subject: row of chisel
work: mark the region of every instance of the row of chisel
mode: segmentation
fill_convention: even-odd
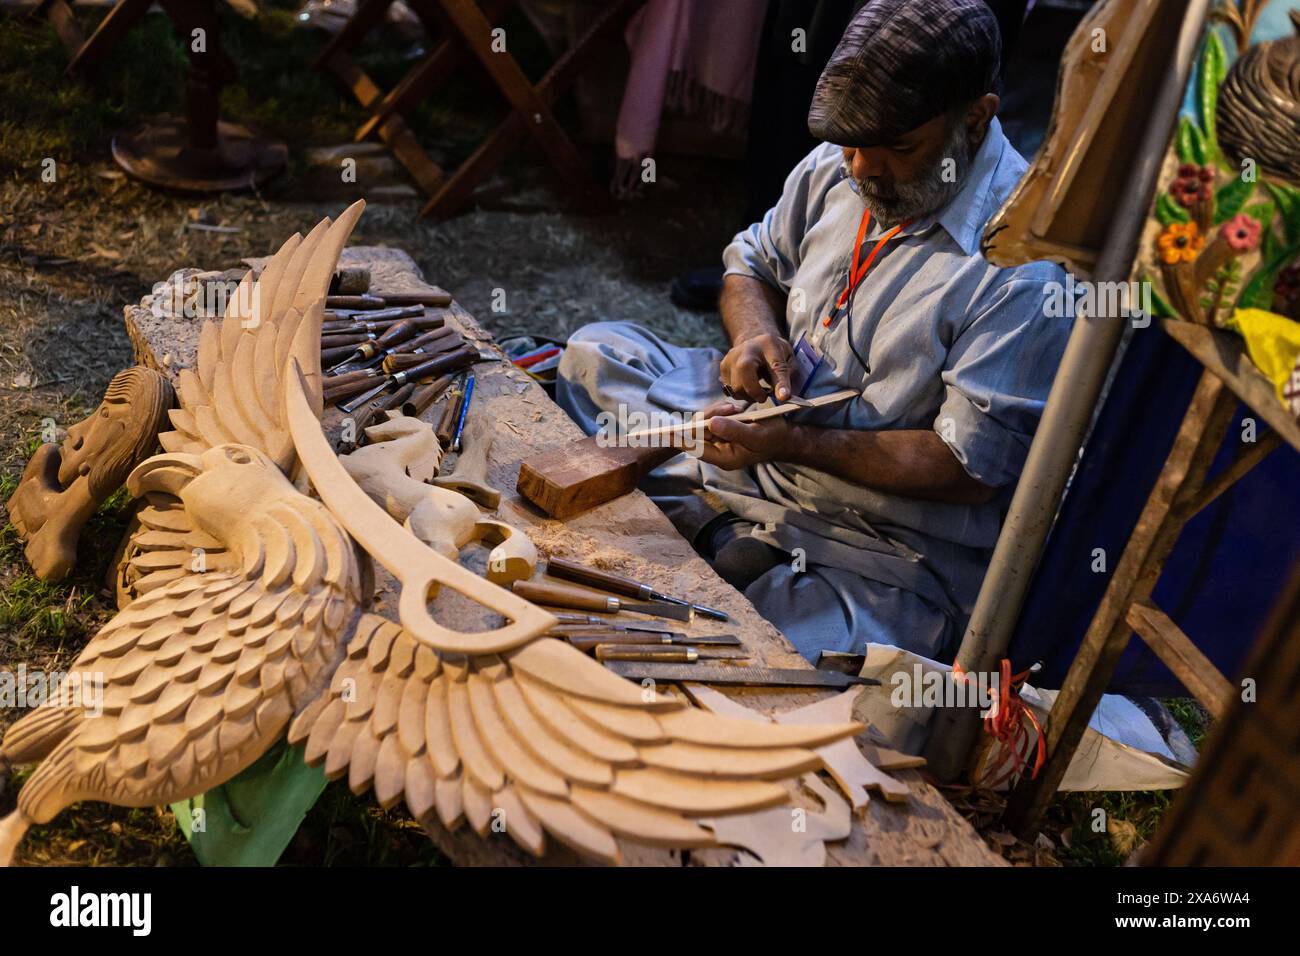
[[[626,611],[670,618],[677,621],[690,622],[697,615],[721,621],[728,621],[728,615],[720,610],[668,595],[645,583],[603,570],[589,567],[573,560],[552,556],[546,560],[546,575],[618,596],[608,596],[589,590],[544,582],[518,581],[512,585],[515,592],[534,603],[577,610],[610,613]]]
[[[592,654],[601,662],[620,661],[691,663],[702,660],[746,661],[750,659],[743,653],[742,641],[734,634],[688,635],[672,630],[669,621],[655,621],[633,624],[616,624],[593,616],[556,613],[559,624],[550,630],[549,635],[565,640],[577,649]]]
[[[447,320],[450,297],[443,293],[373,296],[329,296],[321,334],[321,363],[325,371],[323,399],[349,413],[368,407],[373,413],[377,401],[382,410],[411,407],[423,411],[448,385],[442,380],[484,358]],[[423,390],[419,387],[431,382],[441,388]]]
[[[690,635],[674,630],[668,621],[616,623],[595,616],[556,613],[559,624],[549,633],[565,640],[578,649],[592,654],[602,662],[640,662],[693,663],[703,660],[748,661],[737,635]],[[551,577],[587,586],[581,589],[543,581],[518,581],[512,585],[514,592],[535,603],[562,608],[609,613],[630,612],[656,616],[689,623],[698,615],[724,621],[729,618],[725,612],[666,594],[642,582],[553,555],[547,559],[545,571]]]

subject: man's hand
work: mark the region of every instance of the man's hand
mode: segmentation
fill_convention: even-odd
[[[763,378],[771,385],[778,401],[784,401],[790,397],[790,363],[793,356],[793,348],[785,338],[774,334],[761,334],[745,339],[731,349],[722,360],[720,370],[722,383],[736,396],[753,402],[762,401],[769,393],[759,382]]]
[[[714,419],[707,431],[700,453],[701,460],[726,470],[735,470],[773,459],[784,451],[790,451],[791,425],[783,416],[752,423],[738,422],[726,417],[739,411],[740,407],[727,403],[721,403],[704,410],[701,417]]]

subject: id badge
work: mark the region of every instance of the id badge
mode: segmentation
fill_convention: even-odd
[[[815,347],[808,341],[805,333],[800,338],[794,347],[791,365],[791,393],[802,398],[806,389],[822,362],[822,358]]]

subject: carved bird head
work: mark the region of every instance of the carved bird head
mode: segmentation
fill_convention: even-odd
[[[251,446],[228,442],[197,453],[174,452],[157,455],[138,466],[127,480],[128,491],[135,496],[159,491],[178,498],[194,527],[221,542],[249,572],[261,574],[270,585],[277,586],[291,575],[298,588],[310,588],[322,581],[334,582],[359,597],[358,570],[349,537],[320,502],[301,493],[267,454]]]
[[[229,540],[232,532],[276,501],[302,497],[268,456],[254,447],[240,444],[221,444],[198,454],[177,452],[157,455],[140,464],[127,479],[128,492],[137,497],[149,492],[163,492],[181,499],[198,526],[220,539]]]
[[[149,492],[164,492],[180,499],[197,527],[220,540],[230,542],[276,502],[286,502],[298,507],[309,501],[288,480],[280,469],[266,454],[252,446],[231,443],[216,446],[199,454],[177,452],[154,456],[136,468],[127,480],[128,491],[136,497]]]

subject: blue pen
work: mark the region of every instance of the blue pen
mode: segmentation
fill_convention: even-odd
[[[464,396],[461,407],[451,445],[452,450],[460,451],[461,438],[475,384],[475,376],[470,373],[466,382]]]

